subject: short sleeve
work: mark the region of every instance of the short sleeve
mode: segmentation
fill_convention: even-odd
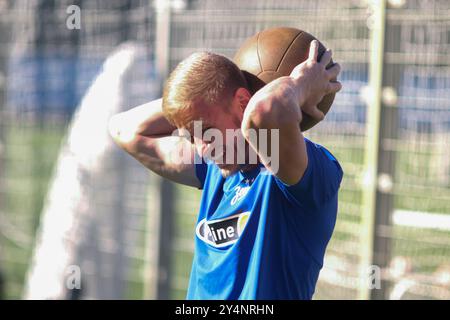
[[[308,156],[308,164],[303,176],[298,183],[291,185],[287,185],[277,178],[275,178],[281,190],[289,200],[300,205],[312,206],[316,207],[325,203],[337,193],[343,176],[343,171],[337,159],[325,148],[305,138],[305,142]]]
[[[195,156],[196,158],[194,164],[195,162],[195,172],[198,179],[200,181],[201,187],[199,187],[199,189],[203,189],[207,173],[208,166],[207,164],[202,157],[200,157],[196,152]]]

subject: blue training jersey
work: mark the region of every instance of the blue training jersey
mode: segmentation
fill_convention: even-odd
[[[197,176],[201,182],[203,191],[196,229],[195,249],[189,285],[187,299],[311,299],[313,295],[327,245],[331,237],[335,225],[338,201],[338,191],[342,178],[343,172],[337,160],[323,147],[305,138],[308,156],[308,166],[303,176],[297,184],[289,186],[270,173],[261,165],[253,170],[234,174],[226,178],[222,177],[220,170],[215,164],[202,162],[196,165]]]

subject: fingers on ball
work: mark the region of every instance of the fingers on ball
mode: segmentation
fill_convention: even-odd
[[[325,66],[327,66],[331,61],[332,55],[332,51],[329,49],[327,49],[324,53],[321,58],[320,63],[321,64]]]
[[[328,69],[327,70],[327,71],[329,75],[329,79],[336,79],[338,76],[341,70],[341,66],[337,63],[336,62],[333,66]]]
[[[338,81],[332,81],[330,82],[329,83],[329,92],[331,93],[335,93],[341,90],[342,88],[342,84]]]
[[[313,61],[317,61],[318,54],[319,44],[317,40],[312,40],[310,44],[309,59]]]
[[[324,119],[325,117],[324,113],[319,109],[318,110],[317,105],[314,109],[313,116],[316,119],[320,120],[320,121]]]

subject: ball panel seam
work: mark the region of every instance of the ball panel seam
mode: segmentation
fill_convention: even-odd
[[[258,60],[259,65],[261,72],[259,74],[264,71],[262,66],[259,50],[259,38],[261,33],[260,31],[257,35],[256,44],[256,49]]]
[[[289,45],[287,47],[281,58],[275,71],[278,72],[280,67],[282,64],[287,54],[287,53],[298,37],[302,35],[303,33],[301,30],[293,39]]]

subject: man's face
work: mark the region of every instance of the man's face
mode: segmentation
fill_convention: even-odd
[[[191,136],[191,140],[195,147],[198,154],[204,157],[213,160],[220,169],[223,176],[227,177],[241,169],[250,167],[238,160],[238,155],[245,156],[245,163],[248,159],[249,145],[242,136],[241,131],[241,125],[243,114],[245,107],[239,99],[235,96],[230,103],[221,103],[210,106],[203,102],[199,102],[194,104],[190,111],[189,118],[190,120],[185,128]],[[227,131],[229,135],[233,132],[240,135],[244,149],[238,147],[238,143],[237,139],[227,140]],[[227,152],[230,154],[227,160]],[[232,157],[234,151],[234,157]]]

